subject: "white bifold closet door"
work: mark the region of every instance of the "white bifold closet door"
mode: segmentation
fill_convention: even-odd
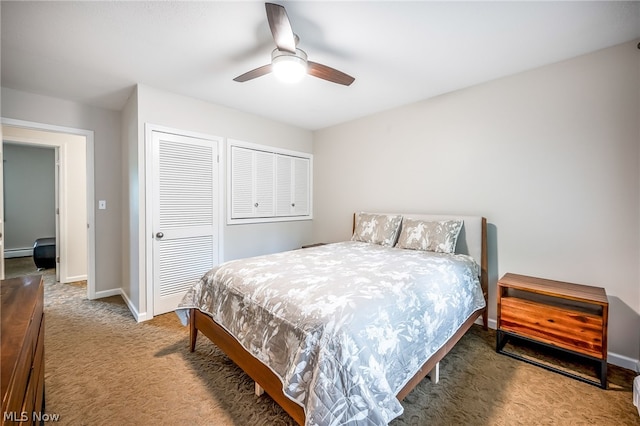
[[[189,287],[200,279],[202,275],[218,263],[219,218],[218,183],[218,141],[197,138],[154,131],[152,139],[153,177],[152,187],[153,209],[153,316],[174,310]]]

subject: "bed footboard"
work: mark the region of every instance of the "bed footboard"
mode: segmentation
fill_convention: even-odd
[[[190,316],[190,322],[191,350],[194,351],[198,331],[200,331],[214,343],[260,387],[300,425],[304,425],[305,421],[304,409],[283,394],[281,380],[266,366],[243,348],[233,336],[220,326],[209,316],[196,309],[191,309]]]
[[[460,339],[470,328],[482,314],[484,310],[478,310],[472,314],[469,318],[445,344],[425,362],[418,372],[408,381],[404,388],[399,391],[396,397],[400,400],[404,399],[424,378],[432,372],[437,365],[455,345]]]
[[[190,331],[191,351],[194,352],[198,331],[200,331],[215,344],[256,383],[256,395],[258,389],[264,390],[277,403],[300,425],[305,425],[305,414],[303,408],[284,395],[282,389],[283,385],[279,378],[270,369],[244,349],[225,329],[220,326],[209,316],[196,309],[191,309],[190,316]],[[484,308],[475,312],[443,346],[440,350],[436,352],[408,382],[402,390],[397,394],[397,398],[402,400],[428,375],[435,369],[438,364],[483,313]]]

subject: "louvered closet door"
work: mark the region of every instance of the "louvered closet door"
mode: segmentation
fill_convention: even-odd
[[[154,303],[153,316],[174,310],[188,288],[206,272],[218,263],[218,141],[194,138],[153,131],[153,138],[153,230]]]
[[[309,176],[310,172],[309,161],[307,158],[302,158],[285,155],[277,155],[277,207],[276,211],[278,216],[295,216],[308,215],[310,210],[309,191]]]
[[[293,210],[294,202],[291,189],[293,185],[292,178],[292,156],[277,155],[277,166],[276,183],[277,203],[276,214],[279,216],[289,216]]]
[[[294,157],[292,161],[293,169],[292,174],[294,183],[292,191],[293,199],[291,215],[310,215],[310,163],[309,159]]]
[[[231,178],[232,182],[231,217],[236,219],[241,218],[270,217],[274,215],[275,209],[274,197],[275,157],[273,153],[232,146],[231,151]]]

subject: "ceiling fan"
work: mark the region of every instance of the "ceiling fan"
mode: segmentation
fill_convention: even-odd
[[[271,3],[265,3],[266,11],[269,26],[276,45],[271,55],[271,64],[265,65],[247,72],[235,78],[234,81],[245,82],[272,72],[277,76],[290,81],[295,81],[300,79],[306,74],[341,85],[349,86],[355,79],[347,74],[333,68],[308,60],[306,52],[297,48],[299,38],[293,31],[284,6]]]

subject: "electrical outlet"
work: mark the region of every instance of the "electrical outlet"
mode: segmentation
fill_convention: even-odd
[[[103,210],[106,209],[106,200],[99,200],[98,208]]]

